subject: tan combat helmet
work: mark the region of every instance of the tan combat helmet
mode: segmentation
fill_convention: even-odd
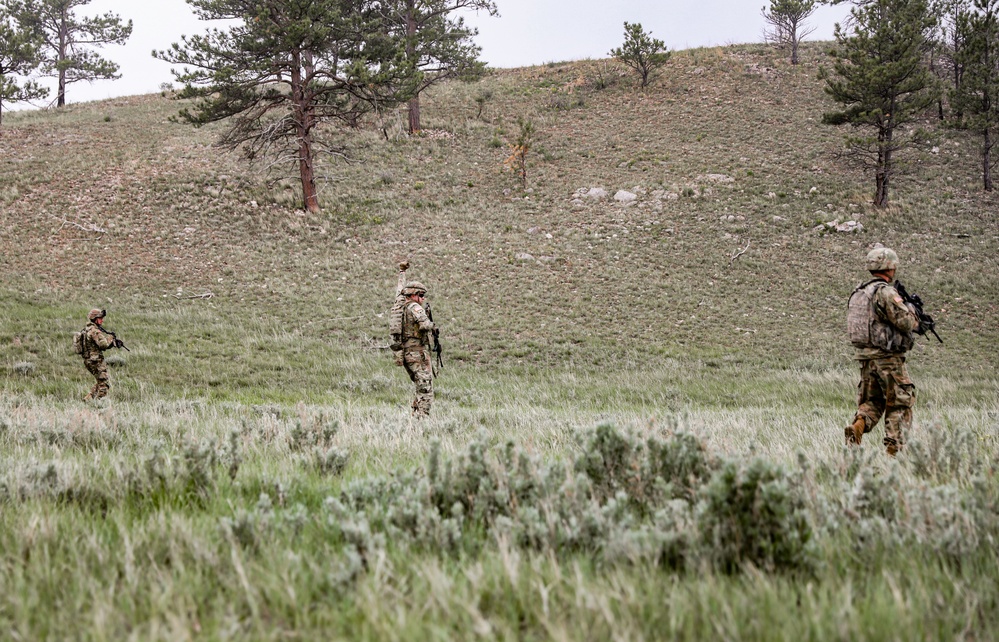
[[[416,294],[425,295],[428,289],[421,282],[415,281],[411,281],[406,284],[402,290],[402,294],[405,296],[410,296]]]
[[[88,314],[88,320],[93,321],[98,318],[103,318],[106,314],[106,310],[100,309],[92,309]]]
[[[897,269],[899,264],[899,259],[897,254],[891,249],[883,247],[872,249],[866,256],[866,265],[869,272],[883,272]]]

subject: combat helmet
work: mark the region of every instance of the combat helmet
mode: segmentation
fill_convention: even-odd
[[[897,268],[899,264],[899,258],[894,250],[884,247],[879,247],[870,251],[866,257],[866,265],[869,272],[880,272],[889,271]]]
[[[402,294],[405,296],[410,296],[415,294],[424,295],[426,294],[427,290],[426,286],[417,281],[411,281],[406,284],[402,290]]]
[[[92,309],[88,314],[88,320],[93,321],[98,318],[103,318],[106,314],[106,310],[100,309]]]

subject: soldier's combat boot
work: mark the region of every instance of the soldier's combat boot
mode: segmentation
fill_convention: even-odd
[[[845,428],[846,445],[860,445],[865,429],[865,420],[861,417],[857,417],[853,423]]]

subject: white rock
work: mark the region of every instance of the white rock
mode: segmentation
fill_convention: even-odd
[[[712,173],[712,174],[699,175],[696,180],[701,181],[707,181],[721,183],[727,183],[734,182],[735,179],[727,175],[721,174],[716,174]]]
[[[862,224],[856,221],[851,220],[842,223],[835,226],[835,230],[838,232],[847,233],[857,233],[861,232],[865,229]]]
[[[619,190],[614,196],[614,200],[620,202],[626,203],[635,201],[637,199],[637,195],[635,193],[624,190]]]
[[[518,261],[529,262],[537,260],[531,254],[527,253],[518,253],[513,257]]]

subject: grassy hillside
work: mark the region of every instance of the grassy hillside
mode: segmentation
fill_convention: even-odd
[[[333,342],[353,351],[382,341],[395,260],[409,255],[447,321],[450,356],[484,366],[587,364],[597,353],[610,369],[682,357],[846,364],[849,354],[842,337],[843,301],[864,275],[861,258],[875,241],[894,247],[904,259],[899,276],[925,297],[948,343],[916,359],[924,365],[991,373],[996,365],[996,314],[997,200],[978,190],[976,139],[927,121],[939,136],[935,149],[912,151],[885,213],[868,207],[873,179],[836,158],[846,130],[820,125],[821,113],[832,108],[816,79],[817,51],[794,69],[760,46],[678,52],[662,80],[644,92],[617,67],[602,60],[496,72],[479,84],[448,84],[427,98],[425,109],[426,138],[403,137],[398,113],[384,117],[388,141],[374,124],[343,136],[354,163],[326,162],[323,215],[311,217],[293,209],[298,189],[290,179],[269,190],[263,177],[211,146],[218,132],[169,123],[179,105],[156,95],[73,106],[64,112],[15,113],[3,131],[3,272],[5,295],[73,329],[83,307],[105,303],[139,344],[160,333],[171,314],[200,315],[208,326],[218,311],[233,314],[232,324],[268,317],[305,341]],[[529,161],[528,194],[501,167],[522,115],[538,130]],[[16,320],[5,324],[5,362],[37,359],[8,347],[18,336],[28,350],[45,350],[64,337]],[[610,201],[572,205],[577,188],[638,191],[638,201],[625,208]],[[863,234],[818,234],[811,228],[833,219],[861,221]],[[179,298],[208,292],[210,301]],[[480,119],[475,98],[485,97]],[[542,260],[516,260],[522,252]]]
[[[339,136],[349,159],[322,159],[322,214],[299,211],[297,182],[215,149],[218,127],[196,129],[169,121],[181,106],[166,95],[139,96],[6,116],[0,137],[0,539],[0,628],[16,639],[455,639],[649,639],[993,639],[996,632],[999,519],[999,323],[999,197],[980,192],[976,138],[926,118],[936,141],[906,154],[886,212],[870,208],[873,179],[839,157],[846,130],[820,124],[831,105],[817,79],[821,47],[808,47],[798,68],[761,45],[677,51],[662,78],[646,90],[609,60],[495,71],[478,83],[439,86],[423,100],[424,135],[405,136],[403,112],[385,114]],[[903,260],[898,277],[924,298],[946,344],[920,340],[909,362],[919,394],[911,445],[894,461],[881,453],[879,428],[859,450],[841,447],[843,426],[854,410],[855,366],[844,334],[846,297],[866,275],[862,259],[875,242],[895,248]],[[387,354],[387,315],[401,258],[429,288],[446,352],[431,419],[415,424],[406,414],[412,386]],[[97,305],[133,351],[111,353],[112,397],[92,406],[79,401],[93,382],[71,351],[71,335]],[[521,117],[535,125],[526,190],[503,165]],[[862,233],[819,232],[815,226],[836,220],[862,222]],[[600,187],[609,197],[589,199],[580,190]],[[637,195],[629,204],[612,199],[619,189]]]

